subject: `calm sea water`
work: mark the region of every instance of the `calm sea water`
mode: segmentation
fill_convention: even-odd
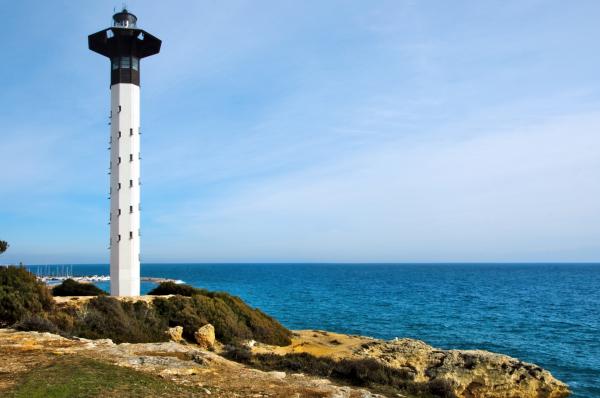
[[[529,362],[537,363],[571,386],[576,398],[600,397],[600,265],[578,264],[377,264],[143,264],[141,275],[179,279],[195,286],[232,293],[280,320],[287,327],[293,329],[319,329],[384,338],[409,337],[420,339],[436,347],[464,349],[484,349],[510,355]],[[75,265],[74,275],[108,274],[108,265]],[[147,292],[153,284],[143,282],[142,291]],[[107,290],[108,284],[99,284]]]

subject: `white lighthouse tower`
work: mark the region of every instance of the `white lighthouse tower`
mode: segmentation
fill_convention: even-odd
[[[160,51],[161,41],[147,32],[137,28],[137,17],[124,9],[120,12],[113,15],[114,26],[88,36],[89,49],[110,59],[111,92],[110,131],[110,272],[111,279],[110,286],[111,296],[138,296],[140,292],[140,103],[140,59],[156,54]]]

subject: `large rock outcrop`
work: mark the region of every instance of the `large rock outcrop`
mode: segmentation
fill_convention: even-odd
[[[359,357],[374,358],[392,367],[405,370],[413,374],[415,382],[430,382],[434,380],[445,381],[457,397],[474,398],[559,398],[566,397],[570,394],[567,385],[557,380],[547,371],[536,365],[524,362],[508,356],[479,350],[439,350],[421,341],[406,338],[389,341],[374,340],[363,344],[355,352]]]
[[[437,386],[440,391],[438,395],[453,396],[460,398],[560,398],[569,396],[570,392],[567,385],[556,379],[547,371],[536,365],[524,362],[508,356],[479,350],[447,350],[437,349],[421,341],[406,338],[387,341],[366,337],[340,334],[316,330],[294,331],[293,344],[286,347],[276,347],[259,344],[251,350],[255,353],[272,353],[281,355],[303,353],[336,359],[373,359],[389,367],[402,370],[402,374],[406,375],[407,387],[422,385]]]

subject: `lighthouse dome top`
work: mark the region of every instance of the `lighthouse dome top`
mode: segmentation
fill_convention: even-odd
[[[134,14],[130,13],[125,7],[121,12],[115,13],[113,16],[113,26],[123,28],[136,28],[137,18]]]

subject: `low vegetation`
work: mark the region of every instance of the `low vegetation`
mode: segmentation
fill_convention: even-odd
[[[147,294],[152,295],[179,295],[183,296],[190,297],[195,294],[203,294],[207,292],[206,290],[202,289],[195,288],[189,285],[183,284],[176,284],[178,283],[167,281],[169,282],[163,282],[153,289]]]
[[[20,330],[29,330],[58,333],[67,336],[77,336],[91,339],[108,338],[117,343],[127,342],[133,343],[167,341],[165,329],[175,326],[183,326],[185,338],[193,343],[196,330],[210,322],[214,326],[217,339],[227,345],[250,339],[273,345],[289,345],[291,332],[274,319],[257,309],[251,308],[239,298],[220,292],[212,292],[185,285],[161,284],[157,289],[172,292],[175,286],[178,292],[186,292],[188,297],[179,294],[170,298],[156,297],[152,303],[123,301],[101,294],[85,303],[74,305],[69,304],[53,305],[53,299],[49,289],[24,268],[6,267],[0,269],[0,322],[5,326],[13,325]],[[89,295],[97,287],[68,280],[52,290],[59,295]]]
[[[49,319],[66,335],[77,336],[90,339],[96,339],[107,338],[112,340],[116,343],[140,343],[166,341],[168,337],[163,333],[168,327],[167,321],[159,316],[150,304],[143,302],[134,302],[122,301],[106,296],[99,296],[78,308],[73,306],[64,306],[59,310],[49,315]]]
[[[204,389],[200,387],[180,385],[157,376],[94,360],[75,356],[69,356],[56,359],[50,366],[38,367],[28,372],[13,389],[3,393],[2,397],[11,398],[49,398],[82,397],[114,398],[127,397],[151,397],[178,398],[200,396],[206,395]]]
[[[162,294],[175,294],[182,295],[168,298],[156,298],[153,303],[161,318],[167,319],[170,326],[182,325],[184,329],[183,336],[188,339],[193,339],[193,333],[201,326],[210,323],[214,326],[217,339],[224,343],[234,343],[238,341],[251,339],[269,344],[285,346],[291,344],[291,333],[276,320],[256,308],[252,308],[239,298],[223,292],[212,292],[187,285],[175,284],[170,281],[159,285],[151,294],[158,292]],[[189,295],[189,298],[180,297]]]
[[[451,398],[455,397],[450,384],[444,380],[436,380],[426,383],[414,382],[414,374],[410,370],[390,367],[374,359],[344,359],[338,360],[327,357],[316,356],[306,353],[294,353],[283,355],[271,354],[252,354],[250,350],[244,347],[236,346],[230,346],[229,350],[223,355],[228,358],[265,371],[277,370],[297,373],[301,373],[330,378],[357,386],[369,388],[380,393],[393,395],[400,394],[408,394],[423,397],[432,397]]]
[[[203,325],[210,323],[215,327],[216,338],[220,341],[226,343],[234,343],[238,341],[252,339],[269,344],[278,345],[291,345],[291,333],[276,320],[268,316],[258,309],[249,306],[239,298],[222,292],[212,292],[187,285],[170,282],[164,282],[148,293],[152,295],[175,295],[175,297],[165,298],[155,298],[153,304],[161,318],[168,320],[169,326],[180,326],[184,327],[183,336],[192,341],[194,332]]]
[[[67,279],[52,289],[52,294],[55,296],[98,296],[107,294],[105,291],[90,283],[81,283],[76,281],[72,279]]]
[[[0,267],[0,326],[6,326],[11,325],[25,317],[31,316],[48,312],[52,310],[54,302],[52,296],[47,288],[43,283],[38,281],[35,276],[28,271],[23,267]]]

